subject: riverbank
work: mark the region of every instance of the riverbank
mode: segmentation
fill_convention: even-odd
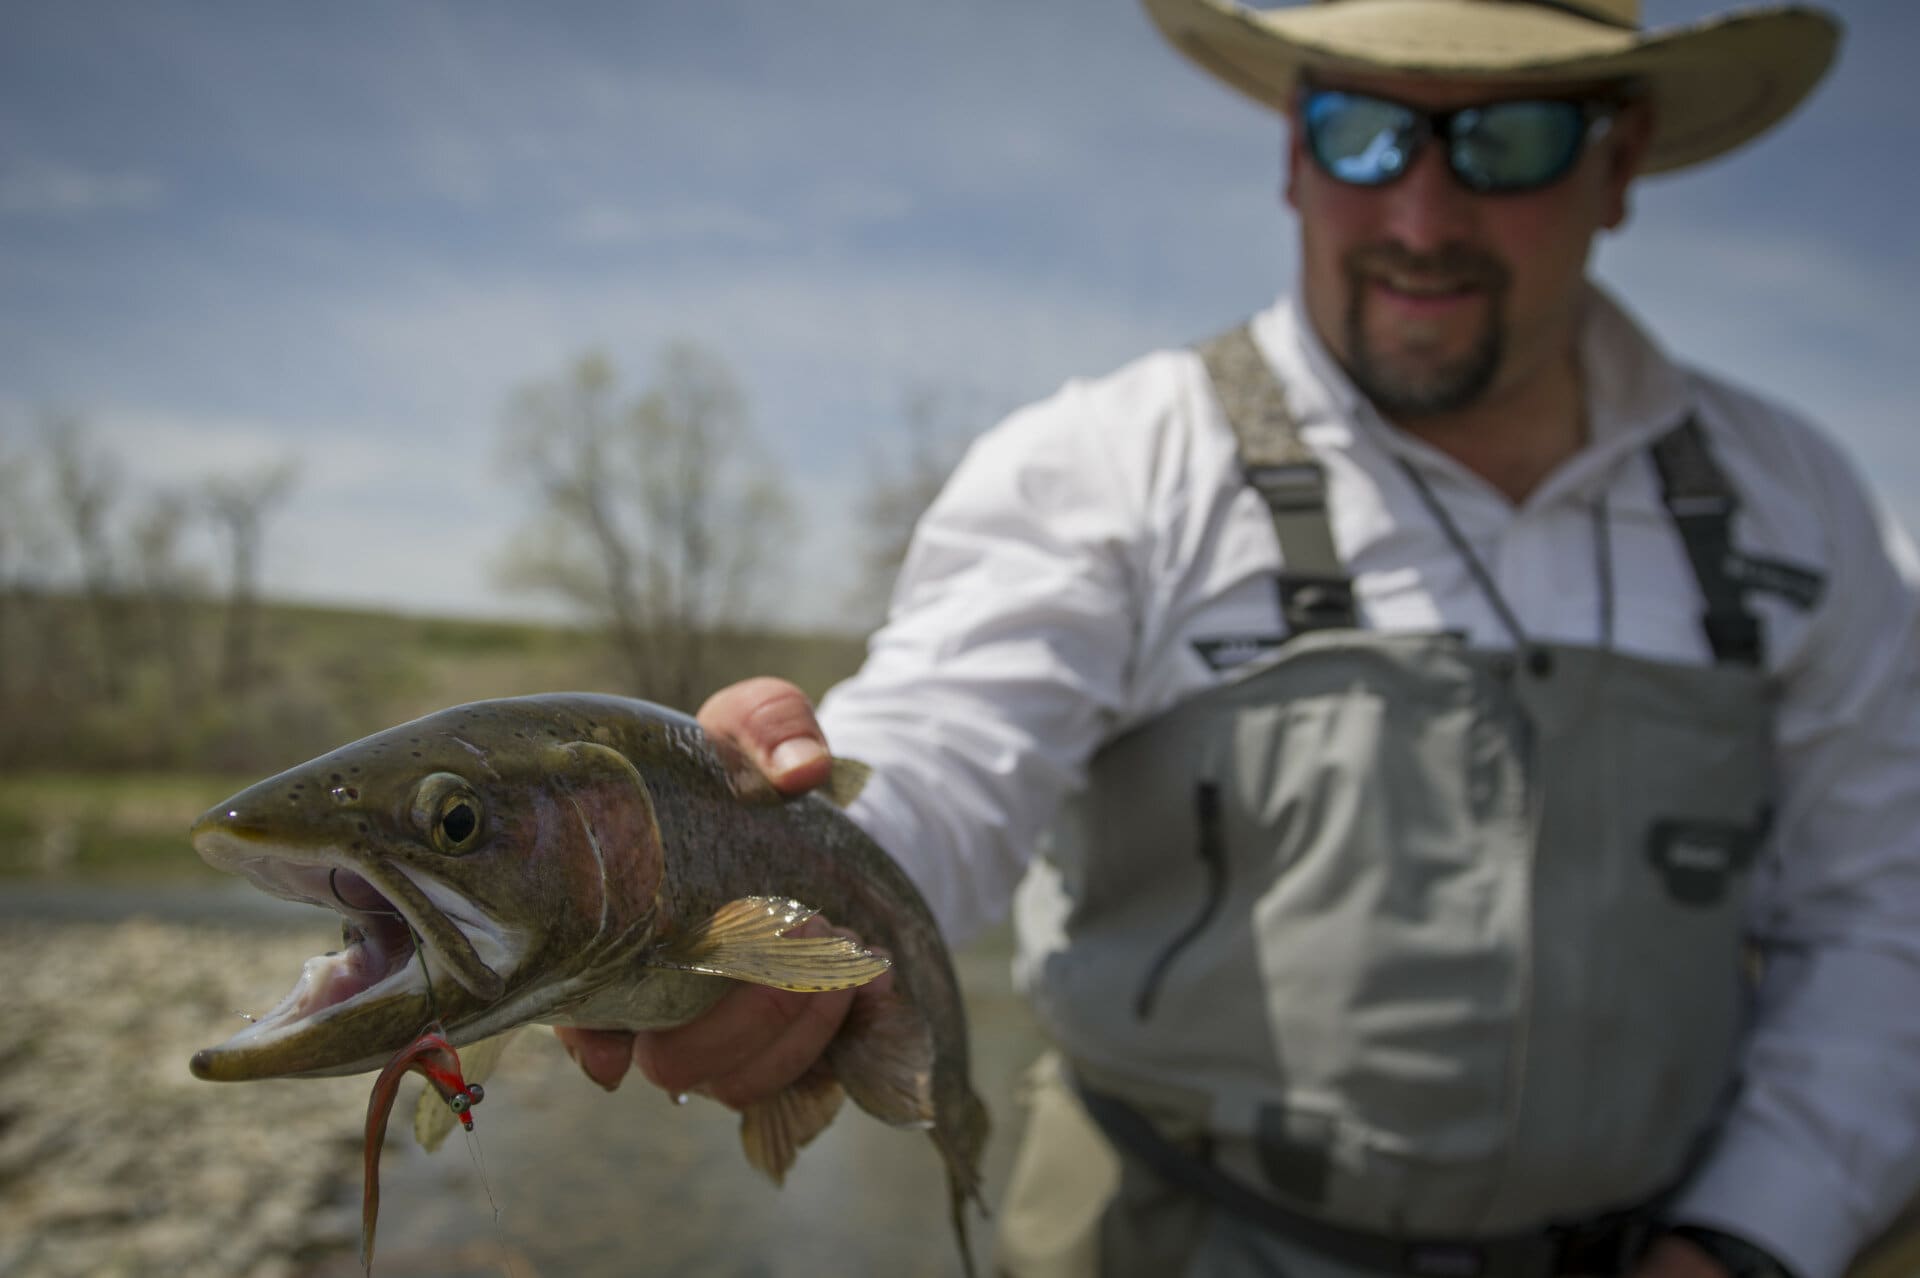
[[[0,1278],[133,1278],[184,1273],[215,1278],[346,1278],[357,1273],[362,1125],[371,1077],[216,1085],[191,1078],[187,1059],[240,1027],[237,1012],[263,1013],[290,988],[303,960],[337,941],[330,915],[270,903],[239,926],[192,917],[213,899],[186,892],[152,902],[171,916],[108,919],[111,907],[51,890],[39,897],[13,892],[0,941]],[[584,1081],[544,1029],[522,1034],[476,1112],[478,1141],[426,1155],[407,1136],[414,1084],[402,1093],[385,1156],[376,1275],[436,1278],[674,1275],[678,1278],[765,1278],[854,1273],[947,1276],[957,1272],[938,1158],[924,1137],[885,1128],[850,1107],[802,1157],[783,1190],[774,1190],[744,1164],[731,1115],[706,1102],[677,1107],[649,1086],[630,1084],[611,1097]],[[1012,1087],[1035,1042],[1024,1011],[1006,987],[1003,944],[993,943],[960,956],[974,1033],[976,1084],[995,1114],[987,1165],[990,1197],[1003,1182],[1013,1145]]]

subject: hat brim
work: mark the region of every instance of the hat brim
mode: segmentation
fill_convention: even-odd
[[[1798,106],[1830,67],[1838,45],[1839,24],[1822,10],[1796,5],[1751,10],[1652,32],[1609,26],[1544,5],[1462,0],[1345,0],[1256,11],[1225,0],[1144,0],[1147,11],[1171,43],[1198,65],[1258,102],[1284,112],[1290,108],[1302,72],[1332,70],[1563,84],[1630,79],[1644,86],[1653,102],[1654,133],[1642,172],[1675,170],[1722,155],[1768,130]]]

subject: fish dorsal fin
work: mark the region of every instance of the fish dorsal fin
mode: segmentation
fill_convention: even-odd
[[[828,780],[817,792],[838,808],[845,809],[851,805],[864,788],[873,772],[869,765],[853,760],[836,756],[832,761],[832,770]]]
[[[413,1131],[417,1141],[427,1152],[436,1152],[458,1121],[452,1109],[432,1086],[424,1087],[414,1109]],[[519,1026],[460,1049],[459,1058],[463,1080],[469,1085],[477,1084],[491,1076],[502,1054],[524,1026]]]
[[[754,1104],[742,1113],[740,1124],[741,1145],[750,1164],[767,1176],[775,1185],[781,1185],[798,1152],[831,1123],[842,1104],[845,1093],[830,1070],[815,1068],[770,1098]]]
[[[729,788],[737,800],[744,804],[774,806],[790,802],[802,796],[780,792],[746,753],[730,742],[718,737],[707,737],[708,743],[724,772]],[[810,793],[817,794],[843,809],[850,805],[865,786],[873,770],[869,766],[855,760],[833,757],[828,779]]]
[[[841,936],[789,937],[784,934],[814,915],[813,910],[791,899],[748,895],[723,905],[709,918],[653,957],[651,965],[714,975],[798,992],[813,992],[854,987],[866,983],[888,969],[890,961]]]

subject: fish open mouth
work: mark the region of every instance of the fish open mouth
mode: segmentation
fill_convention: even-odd
[[[342,948],[307,959],[293,988],[278,1004],[220,1046],[195,1054],[191,1069],[201,1077],[224,1076],[246,1058],[261,1058],[266,1073],[349,1072],[358,1067],[361,1053],[376,1059],[388,1050],[384,1044],[362,1040],[362,1027],[336,1049],[322,1053],[307,1053],[291,1040],[319,1031],[324,1024],[382,1005],[423,1023],[434,1014],[434,980],[420,936],[421,926],[361,874],[343,867],[255,853],[236,855],[227,847],[218,862],[274,895],[335,910],[342,917]],[[317,1060],[317,1055],[335,1056],[351,1048],[355,1059]],[[256,1067],[246,1066],[246,1076],[256,1076]]]
[[[279,884],[268,888],[279,895],[331,907],[341,914],[343,948],[308,960],[294,989],[258,1025],[303,1020],[376,989],[395,978],[409,978],[425,991],[428,979],[416,936],[416,932],[399,908],[358,873],[334,867],[282,865],[273,876]]]

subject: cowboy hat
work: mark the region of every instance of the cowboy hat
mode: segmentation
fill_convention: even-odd
[[[1331,70],[1564,84],[1628,80],[1642,87],[1653,102],[1654,134],[1642,172],[1672,170],[1713,158],[1753,138],[1786,116],[1816,85],[1832,61],[1839,35],[1839,21],[1819,9],[1790,5],[1739,12],[1649,33],[1639,26],[1640,0],[1329,0],[1261,10],[1224,0],[1143,0],[1151,17],[1174,45],[1201,67],[1266,106],[1288,111],[1301,73]]]

